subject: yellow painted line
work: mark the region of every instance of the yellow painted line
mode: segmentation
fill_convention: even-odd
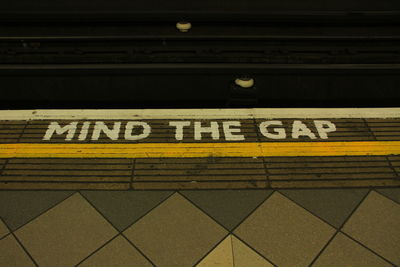
[[[168,158],[175,157],[179,158],[200,157],[266,157],[289,156],[337,156],[400,155],[400,141],[365,141],[361,142],[283,142],[235,143],[151,143],[129,144],[20,144],[0,144],[0,158]]]

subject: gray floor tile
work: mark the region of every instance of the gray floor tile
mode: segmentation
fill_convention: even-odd
[[[329,240],[335,232],[334,228],[313,215],[278,192],[276,192],[253,213],[235,230],[235,234],[243,240],[254,249],[279,266],[308,266]]]
[[[234,266],[237,267],[246,267],[250,266],[255,267],[272,267],[275,265],[273,265],[265,259],[258,254],[252,249],[245,244],[234,236],[232,236],[232,244],[233,250]]]
[[[0,217],[0,239],[9,233],[9,229],[8,228],[3,222]]]
[[[25,224],[51,207],[57,204],[74,193],[71,191],[0,191],[0,217],[2,217],[5,223],[9,226],[11,230],[14,230]]]
[[[167,198],[173,193],[169,191],[82,191],[81,193],[119,230],[123,230]]]
[[[67,267],[76,265],[82,260],[104,244],[118,233],[83,197],[77,193],[29,223],[18,229],[15,233],[21,242],[40,266],[59,267]]]
[[[301,206],[312,212],[316,215],[325,220],[335,227],[340,227],[363,198],[368,193],[368,189],[325,189],[327,190],[319,189],[306,189],[304,190],[281,190],[280,192]]]
[[[393,266],[378,256],[356,242],[347,237],[343,234],[339,233],[332,241],[316,261],[313,266],[317,267],[334,266],[357,266],[380,267],[388,267]]]
[[[372,191],[350,218],[343,227],[343,231],[364,245],[397,265],[400,265],[400,229],[399,225],[400,219],[400,204],[397,203],[389,199],[374,191]]]
[[[83,267],[121,267],[128,266],[149,267],[153,265],[135,248],[124,238],[121,236],[119,236],[95,253],[78,266]]]
[[[219,266],[224,267],[234,267],[233,253],[233,249],[232,245],[231,236],[229,236],[226,238],[217,246],[210,252],[208,253],[206,257],[199,262],[196,266],[197,267],[215,267]]]
[[[235,227],[252,211],[273,192],[270,190],[244,190],[240,191],[236,190],[209,190],[205,191],[182,191],[181,193],[196,204],[205,212],[228,229],[231,230]]]
[[[400,188],[383,188],[379,189],[376,189],[376,191],[385,196],[400,204]]]
[[[179,194],[176,193],[160,205],[126,230],[123,234],[136,245],[152,262],[158,266],[192,266],[213,248],[227,233],[222,227]]]
[[[34,267],[35,265],[20,245],[14,237],[13,235],[9,235],[0,241],[0,266],[5,267]]]

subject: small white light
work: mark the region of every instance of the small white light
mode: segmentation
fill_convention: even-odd
[[[249,88],[254,86],[254,79],[252,78],[238,78],[235,80],[235,84],[243,88]]]
[[[176,27],[179,31],[184,32],[188,32],[191,28],[192,26],[190,22],[178,22],[176,25]]]

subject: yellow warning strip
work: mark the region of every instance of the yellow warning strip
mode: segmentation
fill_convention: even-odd
[[[200,157],[266,157],[289,156],[347,156],[390,155],[400,155],[400,141],[364,141],[360,142],[266,142],[250,143],[246,142],[242,143],[150,143],[128,144],[23,144],[0,144],[0,158],[168,158],[175,157],[179,158]]]

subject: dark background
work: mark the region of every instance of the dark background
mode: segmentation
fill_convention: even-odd
[[[0,103],[3,109],[23,108],[158,108],[275,107],[397,107],[400,99],[400,0],[365,1],[338,0],[320,1],[313,0],[303,1],[220,0],[192,1],[134,1],[130,0],[96,1],[43,0],[39,1],[16,0],[1,1],[0,18]],[[255,78],[255,87],[244,90],[235,86],[233,81],[239,77]],[[177,21],[190,21],[194,27],[188,33],[181,33],[174,27]]]

